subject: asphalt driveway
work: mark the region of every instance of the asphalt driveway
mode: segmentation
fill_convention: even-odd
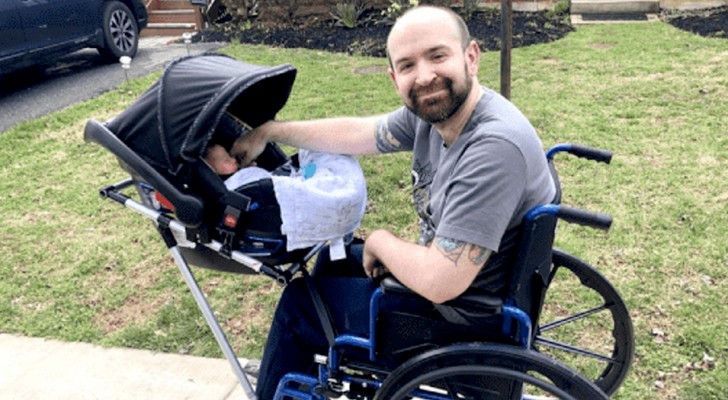
[[[95,49],[86,49],[71,54],[60,59],[53,65],[38,69],[20,72],[0,78],[0,134],[20,122],[40,117],[94,97],[116,87],[125,81],[126,75],[118,63],[108,64],[102,61]],[[128,72],[129,78],[144,76],[156,70],[161,70],[169,61],[181,56],[206,52],[220,48],[225,43],[195,43],[188,45],[175,42],[175,37],[147,37],[141,39],[138,52]]]

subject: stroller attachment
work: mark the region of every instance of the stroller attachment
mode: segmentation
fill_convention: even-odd
[[[162,76],[126,110],[108,122],[89,121],[84,132],[85,140],[99,144],[114,154],[122,168],[130,175],[129,179],[101,189],[100,194],[152,219],[162,235],[225,355],[249,396],[253,393],[239,363],[194,278],[188,264],[229,272],[247,274],[264,273],[285,285],[322,246],[286,251],[286,236],[281,233],[281,220],[279,206],[273,191],[272,179],[264,179],[247,184],[235,190],[228,190],[223,180],[203,161],[210,142],[231,144],[235,137],[272,119],[285,104],[297,73],[291,65],[268,67],[244,63],[224,55],[211,53],[177,59],[167,67]],[[270,144],[257,160],[257,166],[273,172],[294,167],[292,160],[274,144]],[[128,188],[135,188],[139,201],[122,192]]]

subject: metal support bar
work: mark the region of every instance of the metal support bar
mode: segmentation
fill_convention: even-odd
[[[169,249],[175,260],[199,308],[202,312],[208,325],[212,331],[219,346],[230,364],[242,387],[246,399],[251,400],[255,400],[256,396],[250,382],[244,372],[237,357],[209,305],[202,291],[196,281],[190,269],[188,264],[182,255],[178,247],[174,246]]]

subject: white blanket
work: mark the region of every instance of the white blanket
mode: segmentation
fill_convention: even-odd
[[[245,184],[267,178],[272,178],[276,198],[280,206],[282,223],[281,232],[287,236],[287,251],[310,247],[324,241],[331,241],[331,259],[335,260],[345,258],[344,238],[355,231],[359,226],[366,207],[366,186],[363,173],[357,160],[350,156],[332,154],[301,150],[298,155],[301,168],[295,171],[289,176],[274,176],[267,171],[257,167],[243,168],[225,181],[228,190],[232,190]]]

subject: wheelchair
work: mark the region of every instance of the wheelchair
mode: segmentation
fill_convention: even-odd
[[[534,207],[523,220],[515,263],[509,278],[507,296],[498,297],[470,289],[447,305],[472,312],[493,322],[487,329],[386,307],[388,297],[403,296],[415,301],[424,301],[390,276],[382,279],[370,300],[370,331],[368,337],[334,333],[323,303],[312,288],[311,293],[330,345],[327,354],[317,355],[318,375],[290,373],[280,381],[275,399],[541,399],[545,398],[596,399],[612,396],[627,377],[634,354],[633,329],[629,313],[617,290],[593,266],[553,246],[558,220],[606,230],[611,226],[611,216],[561,205],[561,189],[553,203]],[[217,176],[198,160],[223,112],[231,112],[253,127],[273,118],[286,102],[296,73],[292,66],[260,67],[217,54],[183,57],[169,65],[160,79],[122,114],[104,124],[91,119],[86,126],[84,137],[112,152],[130,178],[100,189],[100,195],[152,220],[174,259],[217,342],[249,399],[255,399],[253,388],[195,278],[190,265],[233,273],[263,274],[286,286],[292,279],[309,279],[306,264],[320,252],[325,244],[287,252],[284,235],[274,226],[280,221],[270,214],[257,215],[266,200],[264,184],[245,192],[228,191]],[[564,144],[552,147],[545,155],[560,190],[554,159],[557,153],[567,153],[587,159],[610,163],[611,152],[578,145]],[[268,146],[258,163],[272,169],[290,160],[275,146]]]

